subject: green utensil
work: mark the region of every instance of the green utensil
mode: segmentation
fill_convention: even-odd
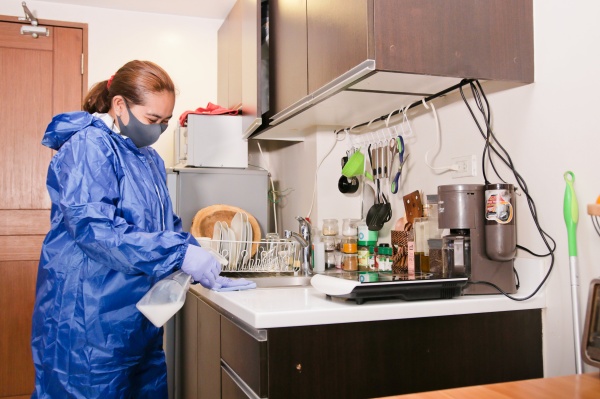
[[[564,173],[564,178],[566,185],[563,210],[565,223],[567,228],[568,239],[569,259],[571,286],[572,311],[573,325],[574,345],[576,373],[581,375],[582,371],[581,346],[580,342],[581,338],[579,324],[579,294],[578,290],[579,284],[578,279],[577,248],[576,231],[578,220],[578,204],[573,185],[575,180],[574,172],[568,171]]]
[[[575,178],[573,172],[567,171],[564,175],[564,179],[566,183],[565,195],[564,196],[564,219],[566,224],[568,236],[568,247],[570,256],[577,256],[577,247],[576,232],[578,220],[578,205],[573,185]]]

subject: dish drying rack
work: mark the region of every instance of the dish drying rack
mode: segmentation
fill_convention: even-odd
[[[297,242],[280,238],[279,240],[269,241],[264,240],[258,241],[212,240],[209,241],[212,248],[218,252],[228,260],[230,264],[223,266],[222,271],[233,272],[300,272],[302,263],[301,260],[301,247]]]

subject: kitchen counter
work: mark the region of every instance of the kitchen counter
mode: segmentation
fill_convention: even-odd
[[[337,298],[327,298],[325,294],[312,287],[260,288],[245,291],[229,292],[217,292],[206,289],[198,284],[192,286],[191,290],[220,310],[255,329],[348,323],[455,315],[534,309],[540,309],[546,306],[545,292],[543,288],[533,297],[525,301],[514,301],[502,295],[475,295],[463,296],[450,299],[415,301],[403,301],[398,299],[380,300],[367,300],[363,305],[357,305],[354,301]],[[522,285],[515,297],[524,297],[531,294],[540,283],[545,272],[542,261],[535,259],[518,258],[515,263]]]
[[[235,292],[215,292],[195,284],[188,293],[185,305],[177,316],[182,351],[180,372],[184,397],[268,397],[274,399],[295,397],[320,398],[342,397],[348,399],[386,396],[543,377],[542,332],[542,309],[546,305],[544,289],[528,300],[517,302],[500,295],[464,296],[451,299],[404,301],[399,299],[369,300],[360,305],[351,300],[330,298],[310,285],[285,288],[264,288]],[[529,295],[543,278],[544,264],[537,260],[519,260],[516,265],[522,284],[518,297]],[[365,370],[377,370],[366,378],[353,378],[364,375]],[[443,373],[427,372],[444,369]]]

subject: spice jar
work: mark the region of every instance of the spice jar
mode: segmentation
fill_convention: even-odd
[[[379,271],[388,272],[392,272],[392,248],[387,244],[380,244],[378,247],[377,261],[378,269]]]
[[[367,271],[378,271],[377,256],[378,248],[374,246],[369,246],[369,255],[368,262]]]
[[[324,244],[325,248],[325,251],[328,252],[335,251],[337,248],[337,237],[335,236],[324,236],[326,235],[322,236],[322,240]]]
[[[370,245],[375,245],[377,241],[378,237],[378,231],[373,231],[369,230],[367,224],[364,222],[360,222],[357,226],[358,237],[357,237],[359,241],[367,242],[369,246]]]
[[[335,269],[336,267],[337,259],[337,255],[336,251],[333,251],[329,252],[325,252],[325,269],[329,270],[330,269]]]
[[[358,259],[357,254],[352,254],[344,253],[342,256],[342,269],[345,271],[357,271],[358,269]]]
[[[367,271],[368,269],[369,255],[369,247],[365,242],[359,241],[358,244],[358,249],[357,253],[358,261],[358,267],[360,271]]]
[[[337,219],[324,219],[323,222],[322,235],[327,236],[334,236],[338,235],[339,231],[338,223]]]
[[[358,233],[358,231],[357,226],[360,221],[359,219],[343,219],[342,230],[342,235],[356,237]]]
[[[356,238],[352,237],[343,237],[341,240],[341,251],[342,253],[351,254],[356,254],[358,251],[357,242]]]

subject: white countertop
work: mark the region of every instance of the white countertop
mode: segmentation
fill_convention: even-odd
[[[256,329],[312,325],[331,324],[453,315],[545,308],[546,303],[544,286],[532,298],[524,301],[514,301],[502,295],[470,295],[447,299],[416,301],[403,301],[399,299],[365,301],[361,306],[352,301],[339,298],[327,298],[325,294],[312,287],[268,288],[259,288],[245,291],[219,292],[206,289],[198,284],[190,287],[193,292]],[[514,262],[520,278],[521,286],[515,297],[525,297],[532,293],[541,281],[546,271],[542,260],[519,258]]]

